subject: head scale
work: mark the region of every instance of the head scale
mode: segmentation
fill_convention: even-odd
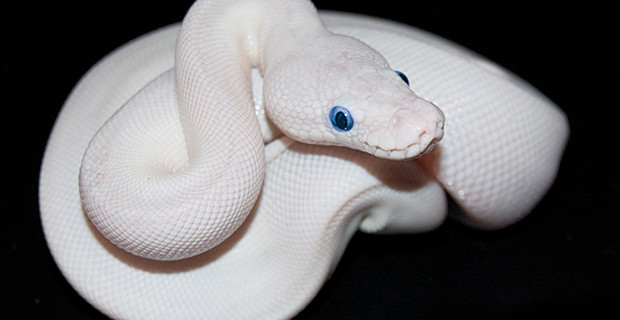
[[[358,40],[348,37],[332,35],[313,40],[309,46],[303,46],[282,63],[266,74],[264,94],[269,116],[284,133],[296,140],[306,143],[343,146],[367,152],[382,158],[402,160],[416,158],[428,152],[443,135],[444,115],[435,105],[415,95],[409,87],[409,81],[405,74],[391,69],[385,59],[373,49]]]

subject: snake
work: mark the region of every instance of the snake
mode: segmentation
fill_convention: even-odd
[[[570,130],[565,114],[554,103],[522,79],[490,61],[447,40],[412,27],[367,16],[318,11],[310,1],[197,0],[181,23],[165,27],[133,40],[102,59],[78,83],[63,106],[48,141],[40,173],[39,198],[42,225],[48,246],[62,274],[83,298],[112,319],[257,319],[292,318],[310,302],[335,268],[354,232],[394,234],[432,231],[446,219],[448,196],[461,208],[455,218],[471,227],[492,230],[512,225],[530,213],[554,182]]]

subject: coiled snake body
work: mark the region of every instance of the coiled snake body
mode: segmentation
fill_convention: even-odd
[[[463,222],[480,228],[497,229],[518,221],[533,208],[553,182],[569,131],[565,116],[547,99],[524,82],[491,63],[441,39],[412,28],[368,18],[330,13],[318,15],[311,3],[304,1],[197,1],[181,25],[165,28],[140,38],[107,56],[82,79],[63,107],[50,138],[41,171],[40,198],[42,222],[50,250],[66,278],[83,297],[112,318],[290,318],[312,299],[339,259],[350,237],[358,228],[366,232],[419,232],[434,229],[444,220],[447,209],[443,187],[463,209]],[[392,161],[422,157],[417,161]]]

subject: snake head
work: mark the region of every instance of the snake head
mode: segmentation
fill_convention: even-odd
[[[312,44],[293,54],[265,77],[264,95],[268,113],[274,123],[287,135],[297,141],[314,144],[342,146],[366,152],[381,158],[397,160],[413,159],[428,153],[443,136],[444,116],[441,110],[432,103],[419,97],[410,89],[407,77],[402,73],[391,69],[384,57],[367,45],[350,37],[331,35],[326,37],[314,40]]]

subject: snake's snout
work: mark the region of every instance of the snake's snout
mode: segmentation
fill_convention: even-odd
[[[444,115],[435,105],[420,98],[414,105],[400,108],[395,111],[389,119],[387,125],[383,129],[371,133],[368,137],[368,146],[372,148],[371,152],[376,156],[383,158],[398,160],[414,159],[423,155],[431,151],[437,142],[443,137]]]

